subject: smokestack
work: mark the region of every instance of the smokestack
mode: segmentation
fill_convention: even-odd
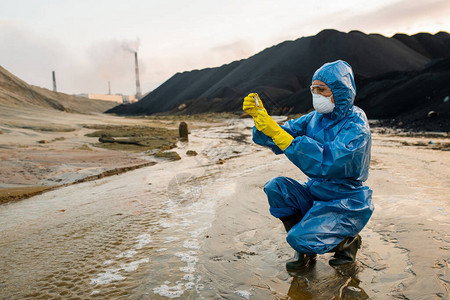
[[[108,81],[108,94],[111,95],[111,90],[110,81]]]
[[[137,50],[135,53],[135,64],[136,82],[136,96],[137,100],[138,100],[142,97],[140,84],[139,75],[139,69],[138,65]]]
[[[57,92],[56,82],[55,71],[52,71],[53,85],[53,91],[56,92]]]

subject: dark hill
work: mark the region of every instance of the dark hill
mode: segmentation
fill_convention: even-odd
[[[437,131],[450,131],[450,57],[433,62],[423,70],[406,72],[394,72],[368,79],[363,80],[358,84],[363,87],[359,89],[356,104],[362,108],[371,119],[391,119],[392,125],[414,129]],[[434,110],[435,114],[428,114]]]
[[[54,92],[47,89],[30,85],[12,74],[2,67],[0,65],[0,106],[33,107],[41,107],[76,113],[100,113],[115,106],[116,103],[109,101],[94,100],[85,98],[78,97],[58,92]]]
[[[352,65],[357,80],[358,94],[365,89],[365,84],[377,85],[371,79],[382,80],[384,74],[392,74],[398,72],[397,79],[416,75],[410,72],[423,70],[430,63],[446,56],[450,53],[450,34],[443,32],[434,35],[422,33],[411,36],[398,34],[390,38],[377,34],[367,34],[357,31],[345,33],[334,30],[324,30],[315,36],[305,37],[292,41],[287,41],[266,49],[250,58],[214,68],[178,73],[138,102],[130,105],[120,105],[106,112],[122,115],[147,115],[159,112],[189,114],[226,111],[241,112],[242,98],[250,92],[255,91],[261,94],[264,102],[272,114],[303,113],[311,109],[311,97],[308,89],[314,71],[324,63],[340,59],[347,61]],[[366,107],[368,115],[375,117],[391,117],[396,114],[383,114],[374,110],[375,105],[369,105],[371,97],[376,95],[365,92],[361,101]],[[380,97],[375,107],[386,105]],[[409,93],[415,93],[413,88]]]
[[[445,32],[439,32],[438,34],[432,35],[428,33],[421,33],[410,36],[403,34],[397,34],[392,37],[398,40],[417,52],[425,56],[430,59],[434,59],[441,58],[450,57],[450,35]]]

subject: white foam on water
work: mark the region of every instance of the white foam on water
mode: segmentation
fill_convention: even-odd
[[[185,248],[192,249],[200,249],[200,247],[199,243],[197,239],[192,239],[188,240],[185,240],[183,244],[184,249]]]
[[[198,220],[193,220],[183,219],[178,222],[174,222],[162,221],[158,224],[164,228],[170,228],[179,226],[186,227],[187,227],[198,222]]]
[[[143,234],[137,237],[136,236],[137,244],[135,247],[136,249],[140,249],[144,247],[146,245],[152,242],[153,240],[151,238],[150,234]]]
[[[195,272],[195,268],[193,267],[181,267],[179,268],[181,272],[188,273],[193,273]]]
[[[250,291],[242,290],[237,290],[236,289],[235,294],[243,298],[248,299],[249,299],[252,294],[251,295]]]
[[[179,223],[173,222],[162,221],[158,224],[164,228],[169,228],[177,226],[179,226]]]
[[[104,273],[100,273],[97,277],[96,279],[92,279],[91,281],[91,285],[101,285],[110,283],[116,281],[124,280],[126,278],[125,277],[119,274],[120,268],[116,269],[107,269]]]
[[[198,223],[198,220],[193,220],[183,219],[181,223],[178,225],[185,227],[189,226],[193,224]]]
[[[201,227],[203,228],[199,228],[195,230],[189,232],[189,234],[192,236],[190,237],[196,238],[198,237],[208,229],[208,227]]]
[[[91,292],[90,295],[96,295],[100,293],[98,290],[95,290]]]
[[[136,253],[137,255],[137,251],[135,250],[128,250],[126,251],[121,253],[116,256],[116,258],[121,258],[125,257],[128,258],[133,257]]]
[[[101,285],[110,283],[116,281],[123,280],[126,278],[120,274],[120,271],[131,272],[136,271],[140,264],[149,262],[149,258],[143,258],[143,259],[125,264],[121,264],[120,268],[112,269],[108,269],[101,273],[97,275],[97,278],[91,279],[91,285]],[[116,254],[116,258],[128,258],[132,257],[138,253],[135,249],[141,249],[145,246],[153,241],[151,238],[150,234],[142,234],[134,238],[137,240],[137,244],[134,247],[134,249],[127,250],[117,255]],[[110,265],[115,262],[112,260],[108,260],[103,263],[105,265]]]
[[[196,277],[192,274],[185,274],[183,277],[184,280],[189,281],[193,281],[195,278]]]
[[[185,284],[185,286],[186,290],[193,289],[191,288],[195,287],[195,283],[193,282],[189,282]]]
[[[190,185],[179,191],[178,195],[169,195],[164,206],[159,211],[165,213],[169,213],[169,216],[162,218],[154,224],[159,227],[161,232],[154,232],[155,235],[161,236],[159,247],[166,246],[167,248],[156,249],[153,251],[160,252],[173,249],[174,255],[180,259],[186,265],[177,266],[182,273],[178,280],[165,281],[162,279],[158,286],[153,289],[154,293],[167,298],[175,298],[182,297],[183,293],[188,290],[199,293],[205,288],[201,281],[201,277],[196,274],[199,261],[199,250],[202,244],[200,239],[211,226],[209,219],[212,219],[218,201],[217,197],[223,197],[228,195],[234,190],[228,188],[223,192],[214,191],[210,192],[201,185]],[[179,273],[174,268],[173,273]]]
[[[136,271],[140,264],[144,263],[148,263],[149,262],[149,258],[143,258],[143,259],[136,261],[121,265],[121,269],[122,269],[126,272],[131,272]]]
[[[166,207],[158,210],[160,213],[164,213],[171,214],[179,210],[179,208],[177,204],[172,201],[167,201],[166,203]]]
[[[180,260],[189,264],[187,265],[189,266],[194,265],[198,262],[198,258],[192,255],[197,253],[194,251],[189,251],[188,253],[184,252],[178,252],[174,254],[176,256],[182,259]]]
[[[171,242],[179,240],[179,238],[177,237],[166,237],[165,241],[163,242],[166,243],[171,243]]]
[[[166,284],[160,285],[160,286],[153,289],[153,291],[155,294],[159,294],[161,296],[171,298],[177,298],[181,296],[184,292],[183,285],[182,283],[174,286],[169,286]]]

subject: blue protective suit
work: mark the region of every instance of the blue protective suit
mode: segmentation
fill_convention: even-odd
[[[298,252],[306,254],[320,254],[327,253],[342,241],[345,237],[354,236],[363,229],[373,212],[372,191],[362,183],[368,179],[371,145],[371,134],[365,113],[353,104],[356,92],[352,68],[345,61],[337,61],[324,65],[314,73],[312,80],[321,80],[331,88],[335,102],[335,109],[330,114],[322,114],[314,111],[297,119],[288,121],[281,127],[294,137],[292,143],[283,151],[265,134],[253,127],[253,142],[271,148],[275,154],[283,154],[310,178],[307,183],[300,183],[291,178],[283,177],[273,178],[265,184],[264,190],[267,195],[270,207],[270,213],[275,217],[280,218],[300,214],[303,219],[288,232],[287,241]]]

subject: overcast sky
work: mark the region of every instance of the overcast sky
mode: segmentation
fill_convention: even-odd
[[[107,93],[109,79],[113,93],[135,94],[134,57],[130,50],[138,49],[141,85],[143,93],[150,91],[178,72],[217,66],[248,57],[266,48],[284,41],[317,34],[324,29],[331,28],[346,32],[357,29],[366,33],[379,33],[389,37],[399,32],[410,34],[421,32],[435,33],[441,31],[450,32],[450,0],[332,0],[314,1],[292,0],[248,0],[244,1],[226,0],[75,0],[0,0],[0,65],[30,84],[52,89],[51,71],[56,70],[58,91],[69,93]]]

